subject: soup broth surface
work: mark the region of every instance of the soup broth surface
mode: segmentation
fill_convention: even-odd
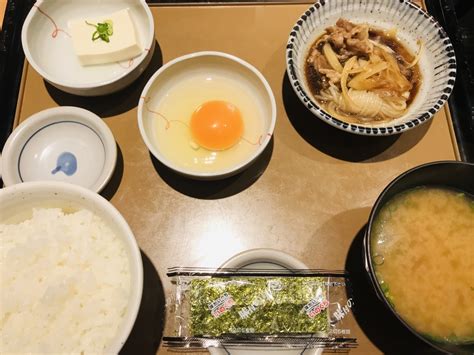
[[[457,191],[432,187],[421,187],[400,194],[391,199],[381,210],[375,221],[371,236],[372,258],[378,280],[387,298],[400,316],[418,332],[434,339],[455,342],[474,340],[474,199]]]

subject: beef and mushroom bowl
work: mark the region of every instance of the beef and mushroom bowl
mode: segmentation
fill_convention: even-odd
[[[429,121],[443,106],[453,89],[456,73],[456,61],[453,47],[443,28],[427,13],[407,0],[384,2],[373,0],[355,1],[333,0],[320,0],[310,7],[300,18],[291,31],[287,45],[286,57],[288,78],[298,98],[312,114],[335,127],[355,134],[368,135],[388,135],[401,133]]]
[[[423,42],[419,39],[419,49],[416,55],[411,54],[396,37],[397,32],[396,28],[389,31],[375,28],[366,23],[356,24],[341,17],[335,25],[326,28],[324,34],[315,41],[311,47],[306,60],[305,69],[306,80],[315,99],[331,115],[346,122],[365,123],[391,120],[402,116],[407,110],[408,105],[413,101],[422,78],[418,67],[418,63],[423,46]]]

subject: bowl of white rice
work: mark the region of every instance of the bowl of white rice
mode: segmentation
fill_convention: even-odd
[[[55,182],[30,182],[11,186],[0,190],[0,276],[2,292],[0,292],[0,348],[2,353],[68,353],[95,354],[118,353],[127,339],[134,324],[140,305],[143,286],[143,269],[140,251],[130,227],[115,207],[101,196],[85,188],[71,184]]]

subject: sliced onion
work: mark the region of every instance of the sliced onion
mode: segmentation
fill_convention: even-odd
[[[354,56],[353,56],[346,62],[342,72],[341,75],[341,85],[342,97],[344,101],[346,106],[350,107],[353,106],[353,110],[357,110],[357,106],[351,99],[348,95],[347,90],[347,81],[349,73],[358,57]]]
[[[343,69],[343,68],[338,59],[330,44],[326,42],[323,47],[323,52],[325,57],[329,64],[333,69],[339,73],[342,73]]]
[[[420,39],[417,41],[419,46],[418,52],[415,57],[413,61],[406,67],[409,68],[410,68],[416,65],[420,59],[421,58],[421,54],[423,50],[424,46],[423,41]]]
[[[380,63],[366,65],[363,71],[352,79],[349,83],[349,87],[361,90],[363,89],[361,86],[365,80],[374,75],[388,68],[388,64],[385,62],[378,62]]]

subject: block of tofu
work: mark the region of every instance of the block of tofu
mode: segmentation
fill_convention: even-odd
[[[81,64],[85,66],[117,62],[127,60],[137,56],[142,53],[134,25],[128,9],[124,9],[117,12],[97,18],[87,18],[71,20],[69,23],[69,27],[73,43],[74,50]],[[95,25],[111,20],[113,31],[112,35],[108,36],[109,42],[105,41],[100,38],[93,40],[93,35],[96,30],[91,24]]]

